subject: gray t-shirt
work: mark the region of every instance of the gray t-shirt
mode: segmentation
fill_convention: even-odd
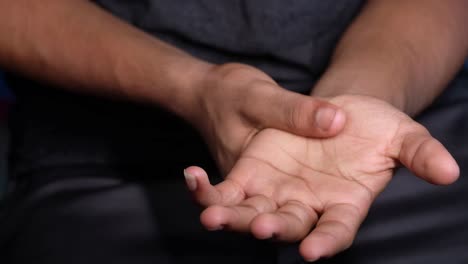
[[[213,62],[237,61],[255,65],[265,71],[280,83],[310,83],[318,79],[326,66],[338,39],[360,9],[363,0],[337,0],[333,1],[313,0],[231,0],[227,1],[211,0],[147,0],[143,1],[99,0],[94,2],[136,26],[203,59]],[[311,87],[302,87],[302,91]]]

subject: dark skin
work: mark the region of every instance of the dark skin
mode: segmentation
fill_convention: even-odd
[[[324,100],[296,94],[281,88],[266,74],[251,66],[235,63],[216,65],[200,60],[145,33],[120,20],[88,1],[72,0],[48,0],[39,2],[30,0],[21,0],[13,2],[0,1],[1,16],[0,21],[0,65],[7,69],[18,72],[43,81],[54,83],[75,91],[102,95],[155,104],[175,113],[195,126],[206,139],[222,170],[226,172],[230,169],[251,136],[264,127],[272,127],[309,137],[326,137],[336,135],[343,127],[345,119],[343,112]],[[277,106],[272,110],[271,105]]]
[[[328,69],[309,97],[282,90],[267,74],[250,66],[233,63],[214,65],[197,59],[119,20],[88,1],[74,0],[0,0],[0,64],[4,67],[43,81],[58,84],[76,91],[154,103],[171,111],[193,124],[205,138],[227,180],[216,186],[210,186],[206,173],[199,167],[186,168],[187,183],[200,203],[208,207],[201,216],[202,223],[209,229],[227,228],[241,232],[249,231],[261,239],[274,237],[287,241],[302,241],[301,254],[309,261],[336,254],[350,245],[371,203],[391,179],[394,168],[399,161],[424,180],[437,184],[448,184],[456,180],[459,173],[457,164],[443,146],[410,117],[424,108],[439,94],[461,65],[468,52],[468,35],[465,15],[468,8],[468,2],[461,0],[369,1],[339,43]]]

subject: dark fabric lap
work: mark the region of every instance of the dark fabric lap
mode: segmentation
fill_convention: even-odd
[[[12,202],[13,206],[1,231],[3,237],[2,258],[8,261],[3,263],[182,263],[192,262],[197,263],[273,263],[275,256],[273,245],[256,241],[246,235],[204,231],[199,222],[200,208],[194,204],[184,185],[180,171],[172,174],[173,180],[144,180],[130,181],[115,176],[122,173],[117,173],[108,168],[68,168],[41,172],[33,176],[48,178],[47,182],[35,182],[23,187],[23,192],[16,193],[19,197]],[[152,177],[157,177],[159,172],[152,172]],[[135,173],[141,173],[136,168]],[[68,175],[72,171],[73,176]]]
[[[150,263],[184,263],[191,261],[198,263],[272,263],[276,257],[275,247],[270,242],[259,242],[248,235],[205,231],[200,224],[199,217],[202,209],[193,202],[184,183],[183,168],[195,164],[205,167],[214,182],[219,182],[220,178],[204,144],[195,131],[184,122],[167,113],[152,107],[65,93],[48,87],[38,87],[34,86],[21,88],[29,95],[22,98],[22,92],[17,93],[19,102],[13,110],[11,122],[12,146],[10,157],[11,189],[8,197],[0,211],[0,255],[11,263]],[[28,84],[15,80],[10,82],[13,86]],[[48,93],[42,93],[39,89],[46,89]]]

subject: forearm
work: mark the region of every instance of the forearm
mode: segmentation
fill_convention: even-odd
[[[354,94],[374,96],[390,103],[411,115],[416,114],[429,104],[443,89],[456,73],[462,64],[468,52],[468,20],[466,14],[468,10],[468,1],[460,0],[439,1],[435,0],[416,0],[412,1],[398,0],[374,0],[367,3],[362,12],[344,35],[337,47],[329,67],[312,92],[315,96],[334,96],[344,94]]]
[[[191,109],[186,109],[193,97],[193,89],[211,67],[208,63],[198,60],[179,50],[162,42],[114,17],[88,1],[72,0],[18,0],[12,1],[0,0],[0,65],[8,70],[20,72],[34,78],[53,83],[80,92],[121,96],[134,100],[139,100],[158,104],[182,116]]]

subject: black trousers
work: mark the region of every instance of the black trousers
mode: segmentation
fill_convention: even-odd
[[[135,264],[160,263],[302,263],[295,244],[283,244],[270,241],[258,241],[245,234],[204,231],[199,222],[200,208],[194,203],[185,187],[182,171],[185,166],[199,164],[208,168],[215,181],[219,181],[215,167],[201,141],[195,136],[177,136],[174,131],[189,130],[185,125],[175,125],[170,130],[155,136],[154,131],[148,132],[147,118],[127,121],[128,109],[117,114],[115,124],[105,119],[116,112],[103,114],[103,118],[97,121],[81,120],[79,116],[86,115],[87,107],[81,107],[76,116],[72,113],[57,123],[57,129],[38,129],[38,115],[25,121],[24,114],[35,114],[19,108],[16,113],[24,122],[12,123],[13,143],[11,152],[12,186],[8,198],[2,206],[0,218],[0,263],[130,263]],[[352,247],[340,255],[318,263],[468,263],[468,78],[460,77],[445,94],[418,118],[451,152],[461,166],[461,177],[454,185],[443,187],[433,186],[418,179],[403,168],[398,170],[392,182],[374,204]],[[121,153],[122,159],[94,154],[108,147],[112,153]],[[131,140],[124,140],[124,130],[136,131],[140,136]],[[120,128],[114,134],[108,131],[96,139],[100,127]],[[40,115],[53,114],[57,106],[48,110],[45,105]],[[33,136],[23,131],[28,125],[35,126]],[[44,135],[48,135],[46,142],[40,142]],[[77,133],[81,138],[71,141]]]

